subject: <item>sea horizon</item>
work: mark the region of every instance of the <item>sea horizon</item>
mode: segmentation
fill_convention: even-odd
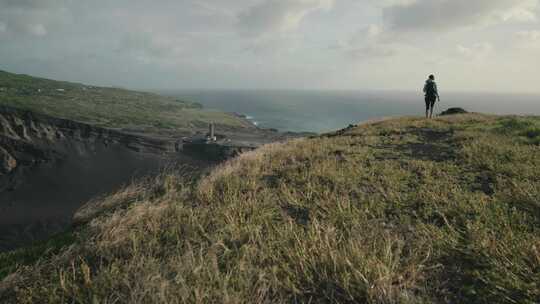
[[[207,109],[238,113],[244,115],[259,127],[276,129],[282,131],[323,133],[335,130],[376,118],[414,115],[423,116],[425,109],[422,92],[418,91],[396,90],[330,90],[284,89],[181,89],[179,90],[162,90],[154,92],[202,104]],[[488,114],[507,115],[540,115],[540,93],[483,92],[475,91],[441,91],[441,102],[436,104],[436,113],[454,107],[461,107],[468,111]]]

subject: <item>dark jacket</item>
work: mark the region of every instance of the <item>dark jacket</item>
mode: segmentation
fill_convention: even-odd
[[[426,97],[439,97],[439,95],[437,85],[435,81],[431,79],[428,79],[424,87],[423,92],[425,93]]]

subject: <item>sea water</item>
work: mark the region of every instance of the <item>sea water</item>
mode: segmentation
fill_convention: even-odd
[[[229,112],[237,112],[245,115],[256,124],[264,128],[273,128],[282,131],[289,131],[300,132],[304,131],[321,133],[339,129],[374,118],[408,115],[424,115],[425,107],[424,99],[421,92],[392,91],[346,91],[242,90],[178,90],[160,92],[181,99],[200,103],[206,108]],[[496,114],[540,115],[540,95],[448,92],[441,92],[441,102],[436,104],[436,113],[451,107],[461,107],[469,111]]]

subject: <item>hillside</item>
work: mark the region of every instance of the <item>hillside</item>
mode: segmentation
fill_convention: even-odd
[[[139,92],[116,88],[105,88],[61,81],[57,81],[5,72],[0,70],[0,106],[8,106],[66,119],[73,120],[101,127],[125,129],[138,132],[167,133],[189,132],[198,129],[206,128],[209,122],[214,122],[222,129],[253,128],[246,121],[233,115],[215,111],[203,110],[200,104],[182,101],[149,93]]]
[[[77,211],[74,230],[31,248],[0,255],[0,301],[7,303],[366,303],[537,303],[540,296],[540,117],[501,117],[476,114],[464,114],[435,119],[402,118],[369,123],[321,136],[268,145],[226,163],[201,179],[191,178],[183,172],[168,172],[154,180],[136,183],[111,196],[94,201]]]

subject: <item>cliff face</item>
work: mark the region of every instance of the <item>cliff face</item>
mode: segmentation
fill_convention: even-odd
[[[7,140],[13,140],[27,142],[37,144],[49,144],[59,142],[63,140],[72,140],[82,142],[95,142],[100,141],[105,144],[110,143],[120,143],[125,145],[131,149],[138,152],[160,152],[169,149],[166,142],[141,136],[123,133],[115,130],[102,128],[82,123],[69,120],[56,118],[27,111],[6,107],[0,107],[0,137],[2,141]]]
[[[16,176],[22,172],[45,163],[60,161],[73,155],[82,156],[91,154],[111,146],[119,146],[133,152],[161,154],[170,150],[171,146],[164,141],[124,133],[113,130],[101,128],[82,123],[52,117],[7,107],[0,107],[0,192],[6,190],[14,188],[19,180]]]
[[[127,183],[133,178],[155,173],[169,161],[170,153],[174,147],[170,142],[93,126],[68,120],[55,118],[26,111],[0,106],[0,250],[17,244],[21,234],[30,229],[40,233],[32,233],[32,238],[44,236],[60,230],[79,206],[92,198],[115,190]]]

